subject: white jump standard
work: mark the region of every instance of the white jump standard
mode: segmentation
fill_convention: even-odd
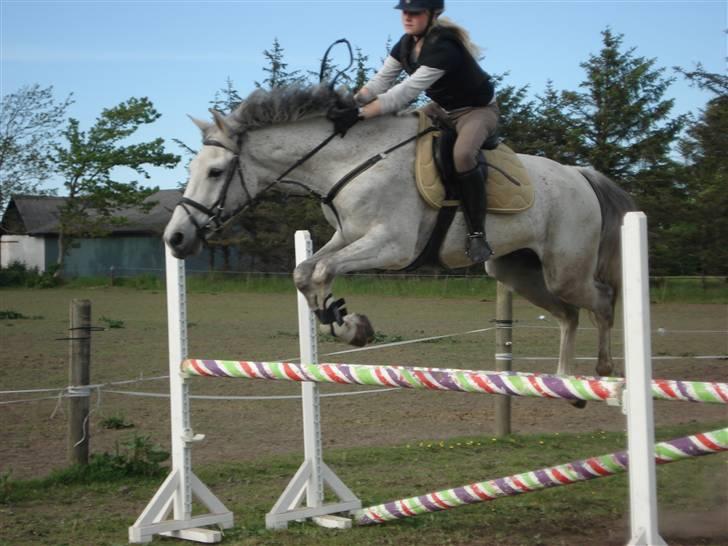
[[[170,349],[170,380],[172,423],[172,472],[129,532],[130,542],[147,542],[156,534],[206,542],[221,541],[221,532],[198,528],[207,525],[231,527],[233,516],[191,471],[190,444],[203,438],[191,432],[187,381],[192,375],[298,381],[302,383],[305,458],[302,465],[265,519],[268,529],[284,528],[290,520],[312,519],[321,526],[350,527],[351,519],[333,516],[340,513],[352,514],[355,524],[364,525],[430,512],[603,476],[625,471],[630,466],[631,546],[658,546],[664,543],[657,530],[655,464],[728,450],[728,428],[654,444],[652,398],[728,404],[728,383],[652,380],[649,332],[649,311],[646,253],[646,219],[642,213],[628,213],[622,231],[626,379],[603,377],[567,377],[519,372],[501,372],[340,364],[318,364],[314,318],[304,298],[298,293],[301,363],[234,361],[187,359],[184,277],[184,264],[167,253],[167,276]],[[602,400],[612,404],[621,404],[628,417],[629,452],[614,453],[499,479],[480,482],[362,509],[359,500],[324,462],[321,441],[318,382],[443,390],[513,396],[534,396],[575,400]],[[296,263],[310,257],[312,250],[308,232],[296,232]],[[197,517],[191,515],[192,495],[197,496],[211,513]],[[324,486],[329,486],[340,500],[324,505]],[[166,520],[173,508],[173,518]]]
[[[203,528],[212,525],[227,528],[233,527],[233,514],[224,505],[193,473],[191,459],[191,444],[202,440],[205,436],[194,434],[191,429],[189,403],[189,385],[179,368],[180,362],[187,357],[187,328],[185,274],[184,261],[175,259],[167,250],[166,255],[166,273],[169,355],[170,401],[172,467],[169,475],[137,520],[129,529],[129,543],[149,543],[155,534],[208,543],[218,542],[223,538],[220,531]],[[211,512],[201,516],[192,516],[193,495]],[[168,519],[171,511],[173,518]]]

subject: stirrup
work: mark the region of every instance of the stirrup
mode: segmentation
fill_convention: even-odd
[[[468,243],[466,251],[467,256],[475,263],[479,263],[484,262],[489,259],[493,252],[489,244],[485,239],[485,234],[482,232],[474,232],[468,235]]]

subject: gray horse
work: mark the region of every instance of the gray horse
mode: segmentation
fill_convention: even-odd
[[[366,316],[345,311],[342,300],[334,299],[330,289],[337,274],[373,269],[400,270],[415,261],[429,240],[438,212],[427,205],[415,187],[413,162],[418,119],[411,115],[386,116],[359,123],[342,138],[332,136],[332,125],[325,114],[333,105],[352,100],[321,85],[256,91],[227,117],[213,111],[213,124],[193,119],[203,133],[203,147],[190,165],[190,175],[186,190],[165,231],[164,240],[176,257],[181,258],[200,252],[203,239],[222,227],[269,189],[322,197],[324,217],[336,230],[332,238],[294,271],[294,282],[327,330],[346,342],[361,346],[369,341],[374,330]],[[620,283],[619,229],[624,212],[635,209],[630,196],[606,177],[591,169],[565,166],[543,157],[519,155],[535,186],[535,204],[521,214],[489,214],[486,220],[488,239],[496,253],[485,265],[487,273],[504,283],[531,302],[551,312],[560,324],[561,334],[558,374],[570,374],[580,307],[590,311],[599,330],[597,374],[608,375],[614,370],[610,352],[610,335]],[[464,250],[467,231],[463,216],[458,212],[438,253],[442,264],[453,268],[472,265]]]

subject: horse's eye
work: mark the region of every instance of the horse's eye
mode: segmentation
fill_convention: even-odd
[[[217,168],[211,168],[208,172],[208,177],[211,178],[217,178],[221,176],[224,172],[224,170]]]

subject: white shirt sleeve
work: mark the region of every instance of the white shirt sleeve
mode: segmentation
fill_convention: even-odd
[[[420,66],[414,73],[407,78],[384,93],[377,96],[381,107],[382,113],[390,113],[395,112],[403,108],[413,100],[422,92],[431,86],[445,74],[445,70],[424,66]]]
[[[385,60],[383,65],[374,77],[364,86],[373,98],[389,89],[397,78],[403,69],[402,65],[396,59],[389,55]]]

